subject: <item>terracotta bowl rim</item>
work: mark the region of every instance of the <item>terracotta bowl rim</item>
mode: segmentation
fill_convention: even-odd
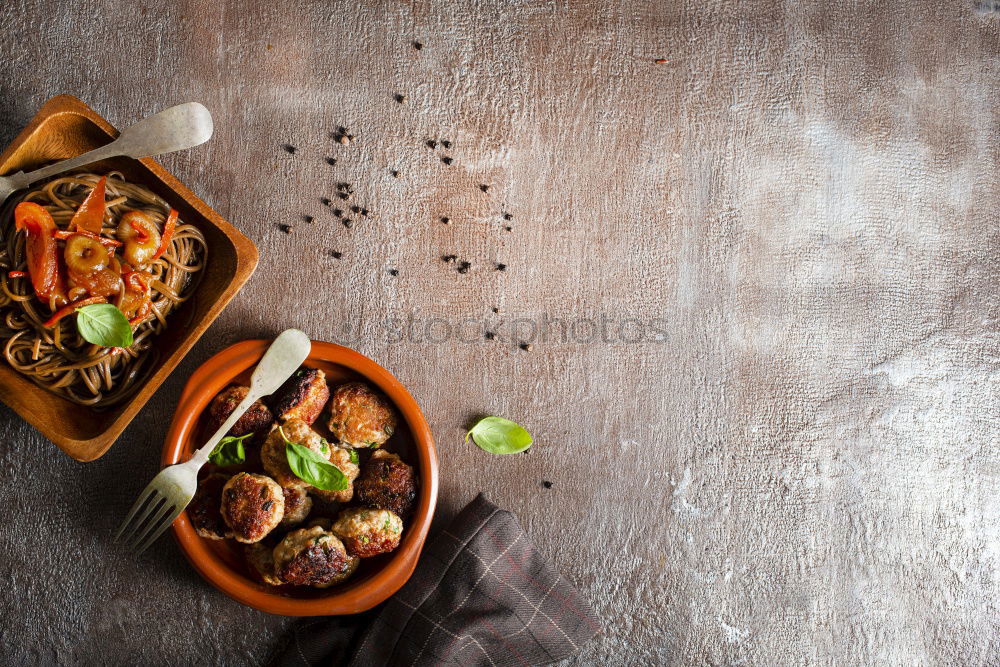
[[[430,429],[416,402],[405,388],[391,373],[369,358],[349,348],[327,342],[313,341],[309,359],[342,365],[361,375],[384,392],[394,403],[409,427],[419,465],[420,485],[417,506],[400,546],[382,568],[357,585],[333,590],[329,596],[307,599],[286,597],[264,589],[265,585],[253,582],[221,561],[208,546],[209,541],[197,536],[184,511],[172,526],[172,531],[184,555],[203,578],[224,593],[239,602],[265,612],[287,616],[315,616],[361,613],[384,601],[405,584],[414,570],[431,524],[438,492],[438,460]],[[182,393],[163,447],[162,465],[170,465],[187,459],[200,415],[214,396],[238,375],[258,363],[271,341],[258,339],[239,342],[224,349],[207,360],[189,378]]]

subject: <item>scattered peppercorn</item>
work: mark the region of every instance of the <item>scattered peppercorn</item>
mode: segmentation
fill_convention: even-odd
[[[485,337],[487,340],[491,340],[495,339],[496,335],[495,333],[490,331],[486,331],[485,333]]]
[[[426,143],[426,144],[431,150],[436,149],[437,145],[438,145],[437,141],[433,139],[429,139]]]
[[[342,135],[346,135],[348,134],[348,130],[346,127],[342,126],[338,126],[337,131],[338,134]]]
[[[343,215],[343,211],[339,208],[335,208],[334,210],[333,208],[333,214],[334,216],[339,218]]]
[[[419,42],[420,41],[417,41],[413,42],[413,48],[417,50],[422,50],[423,46],[424,46],[423,43]]]
[[[394,97],[395,101],[396,101],[401,104],[405,103],[406,99],[405,95],[400,94],[396,94]]]
[[[290,154],[295,154],[297,151],[296,147],[292,145],[288,144],[287,144],[283,146],[284,150]]]
[[[498,314],[500,311],[499,307],[493,307],[492,310],[493,313]]]
[[[308,215],[304,215],[303,218],[304,222],[311,224],[315,221],[314,220],[313,216]]]
[[[471,267],[471,263],[467,261],[462,261],[458,268],[458,272],[464,274],[469,271]]]
[[[351,193],[347,191],[343,191],[338,193],[338,196],[343,200],[347,200],[351,197]]]
[[[338,251],[331,251],[331,256],[336,259],[340,259],[342,257],[342,253]]]
[[[341,182],[337,183],[336,188],[338,191],[351,189],[350,188],[350,184],[349,184],[345,182]]]
[[[352,205],[350,209],[353,213],[359,213],[361,209],[360,208],[360,207],[356,205]]]
[[[325,161],[328,165],[332,166],[336,165],[337,162],[336,158],[331,157],[327,157],[326,159],[325,157]]]
[[[442,261],[449,263],[455,262],[457,260],[457,256],[455,255],[446,255],[442,257]]]
[[[345,227],[349,229],[353,227],[354,222],[350,219],[345,218],[342,222]]]
[[[279,227],[281,231],[287,234],[291,234],[292,230],[292,226],[287,224],[280,224]]]
[[[396,269],[390,269],[388,272],[389,274],[393,276],[397,276],[399,275],[399,271]]]
[[[440,220],[443,224],[450,224],[451,222],[449,217],[445,216],[446,217],[441,217]]]
[[[390,170],[390,174],[395,178],[398,178],[400,174],[401,173],[397,170]]]
[[[506,226],[505,229],[505,231],[510,232],[512,231],[512,227],[510,226]]]
[[[451,145],[452,145],[450,141],[446,140],[442,140],[441,142],[442,146],[446,149],[450,149]]]
[[[479,184],[479,188],[483,193],[488,192],[490,186],[486,184],[481,184],[480,186]]]
[[[332,202],[329,198],[324,197],[320,199],[321,203],[325,206],[330,206]]]
[[[441,160],[444,164],[449,165],[453,164],[453,159],[450,157],[446,156],[441,158]]]
[[[507,267],[507,265],[502,263],[497,263],[495,267],[496,271],[505,271]]]
[[[362,207],[360,211],[360,214],[364,217],[368,217],[370,211],[366,208]]]
[[[553,487],[553,483],[547,480],[542,482],[543,487],[547,489],[549,489]]]
[[[522,343],[520,346],[521,349],[527,352],[528,352],[532,351],[533,347],[534,346],[530,343]]]
[[[509,212],[505,212],[504,214],[503,212],[503,219],[508,221],[512,219],[513,215]]]

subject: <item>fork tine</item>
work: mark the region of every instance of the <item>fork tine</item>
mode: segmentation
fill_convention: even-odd
[[[131,523],[129,528],[126,532],[122,539],[122,543],[127,546],[133,545],[142,535],[148,527],[155,514],[160,511],[167,502],[166,498],[159,493],[159,491],[155,491],[146,505],[144,509]]]
[[[136,548],[134,552],[136,557],[142,553],[168,529],[184,508],[175,506],[169,514],[162,518],[160,524],[139,547]]]
[[[153,511],[149,513],[148,520],[141,525],[137,525],[136,530],[126,543],[129,549],[133,549],[139,544],[143,542],[148,534],[156,528],[164,515],[171,511],[174,505],[168,498],[164,497],[163,502],[158,504]]]
[[[133,518],[137,513],[145,504],[156,491],[152,481],[143,491],[133,505],[125,518],[120,525],[114,537],[113,542],[117,542],[124,532],[129,526]]]

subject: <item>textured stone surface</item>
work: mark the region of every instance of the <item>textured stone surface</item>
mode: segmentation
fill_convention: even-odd
[[[0,478],[9,495],[0,512],[0,564],[7,578],[0,638],[9,663],[236,664],[263,662],[288,622],[241,607],[203,583],[168,539],[137,564],[109,545],[110,531],[155,469],[160,445],[185,377],[203,360],[231,342],[297,325],[314,336],[355,347],[394,371],[421,403],[438,440],[443,465],[439,523],[481,491],[517,514],[541,550],[592,600],[607,627],[578,664],[996,664],[1000,650],[998,391],[998,138],[1000,11],[995,2],[640,2],[282,3],[12,0],[0,15],[0,140],[8,142],[49,95],[72,92],[120,126],[179,101],[202,100],[216,115],[217,133],[209,145],[164,159],[164,164],[259,244],[263,260],[258,273],[105,458],[88,465],[72,463],[7,410],[0,411]],[[498,459],[462,443],[462,425],[480,413],[502,414],[528,426],[538,442],[528,455]],[[347,230],[318,201],[348,180],[372,215]],[[607,336],[578,323],[575,338],[560,341],[561,326],[602,315],[610,321]],[[545,317],[560,319],[527,353],[516,348]],[[472,264],[464,276],[438,258],[451,253]],[[340,124],[357,136],[349,147],[328,138]],[[428,137],[454,141],[449,151],[427,149]],[[413,335],[398,335],[410,316],[418,322]]]

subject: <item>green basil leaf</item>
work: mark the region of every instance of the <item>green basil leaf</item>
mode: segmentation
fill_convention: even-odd
[[[249,433],[241,437],[227,436],[221,439],[209,456],[209,461],[220,466],[229,466],[242,464],[246,461],[246,456],[243,441],[250,437],[253,433]]]
[[[117,307],[111,304],[93,304],[76,309],[77,317],[77,328],[81,336],[88,342],[105,347],[114,347],[127,348],[133,344],[133,334],[132,329],[126,317]]]
[[[325,459],[321,455],[306,447],[286,442],[286,457],[292,471],[295,475],[318,489],[329,491],[336,491],[348,489],[349,481],[342,471]]]
[[[466,443],[471,436],[476,445],[488,452],[499,455],[504,455],[522,452],[529,448],[532,444],[532,438],[526,430],[514,422],[500,417],[490,416],[482,419],[473,426],[466,436]]]
[[[351,463],[357,465],[359,462],[359,458],[358,454],[356,450],[352,448],[353,449],[349,449],[349,455]]]

